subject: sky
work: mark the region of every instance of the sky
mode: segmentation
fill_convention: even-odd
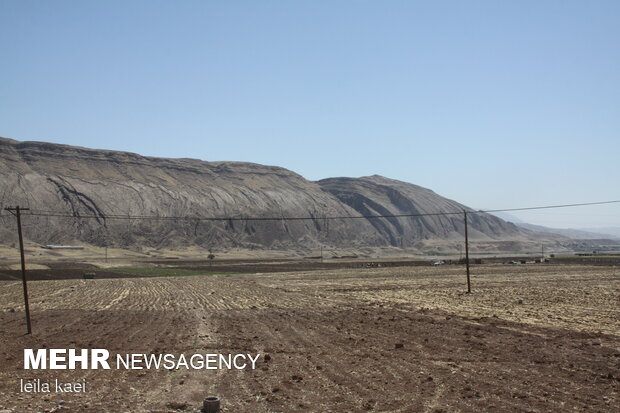
[[[427,187],[439,194],[478,209],[511,208],[620,199],[620,2],[616,0],[422,1],[346,1],[342,0],[282,1],[61,1],[0,0],[0,136],[132,152],[150,156],[195,158],[211,161],[244,161],[286,167],[311,180],[342,176],[364,176],[377,174]],[[512,214],[528,222],[557,227],[620,226],[620,204]]]

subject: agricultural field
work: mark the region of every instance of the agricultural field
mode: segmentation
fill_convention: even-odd
[[[41,280],[29,282],[34,334],[26,336],[20,281],[0,281],[0,408],[12,412],[144,412],[197,411],[204,396],[220,396],[223,412],[515,412],[620,411],[620,271],[618,267],[575,265],[481,265],[472,267],[472,294],[466,294],[464,267],[448,265],[327,269],[312,271],[213,274],[153,272],[146,278],[139,278],[133,269],[125,271],[134,278]],[[106,348],[112,353],[261,353],[255,370],[23,370],[23,348]],[[19,392],[21,378],[86,380],[87,392],[73,394],[35,394]]]

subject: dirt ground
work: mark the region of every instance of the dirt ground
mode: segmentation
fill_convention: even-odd
[[[25,335],[21,282],[0,281],[0,409],[16,412],[147,412],[196,411],[205,396],[220,396],[223,412],[562,412],[573,411],[620,412],[620,272],[617,267],[552,265],[530,266],[483,265],[474,267],[473,294],[464,294],[466,284],[462,266],[339,269],[315,271],[179,277],[33,281],[29,284],[34,335]],[[23,371],[23,348],[105,348],[114,353],[261,353],[257,370],[70,370]],[[87,380],[87,392],[72,395],[20,393],[21,378],[59,379],[66,381]]]

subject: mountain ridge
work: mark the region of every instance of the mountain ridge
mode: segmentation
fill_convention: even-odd
[[[461,214],[399,218],[363,218],[364,215],[396,215],[458,212],[472,209],[421,186],[376,175],[357,178],[328,178],[313,182],[288,169],[247,162],[207,161],[189,158],[168,158],[148,157],[128,152],[94,149],[42,142],[22,142],[0,137],[0,202],[3,206],[19,204],[36,209],[60,211],[72,217],[29,217],[36,223],[28,234],[35,243],[55,243],[77,240],[97,245],[131,246],[140,245],[173,247],[187,245],[252,248],[315,248],[320,245],[350,247],[384,247],[423,248],[430,242],[461,240],[464,229]],[[470,238],[481,241],[533,239],[533,233],[488,214],[470,214]],[[310,217],[306,220],[260,221],[244,220],[243,217]],[[162,220],[132,220],[131,216],[187,217],[173,222]],[[0,231],[0,242],[7,242],[13,234],[5,225]],[[235,220],[208,221],[207,218],[223,218],[234,216]],[[351,217],[355,219],[326,219],[333,216]],[[127,215],[122,222],[116,215]]]

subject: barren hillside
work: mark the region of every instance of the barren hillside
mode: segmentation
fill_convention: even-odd
[[[396,215],[446,213],[471,209],[463,205],[440,196],[428,189],[412,184],[375,175],[370,177],[354,178],[329,178],[318,182],[322,188],[362,215]],[[454,239],[462,240],[463,234],[463,216],[459,214],[401,218],[393,218],[381,220],[373,219],[369,220],[377,232],[390,241],[390,245],[400,245],[409,246],[411,241],[436,238],[449,240]],[[522,234],[518,227],[489,214],[470,214],[471,238],[483,240],[517,237]]]
[[[312,182],[291,171],[278,167],[236,162],[209,162],[193,159],[174,159],[146,157],[131,153],[91,149],[39,142],[23,142],[0,138],[0,202],[2,207],[19,204],[36,211],[55,211],[72,217],[28,216],[27,238],[40,243],[63,243],[75,241],[124,247],[138,245],[174,247],[188,245],[198,245],[206,248],[228,246],[248,248],[315,248],[321,244],[345,247],[416,246],[423,240],[454,240],[463,236],[462,215],[386,219],[324,220],[325,216],[350,216],[459,211],[466,207],[421,187],[377,176],[362,178],[336,178]],[[476,214],[471,216],[471,235],[475,240],[522,239],[529,233],[493,216]],[[14,239],[13,223],[4,216],[0,229],[0,242],[7,243]],[[312,220],[272,221],[246,221],[242,217],[312,217]],[[236,217],[240,220],[212,221],[195,219],[195,217]],[[134,216],[178,217],[173,219],[127,219]]]

